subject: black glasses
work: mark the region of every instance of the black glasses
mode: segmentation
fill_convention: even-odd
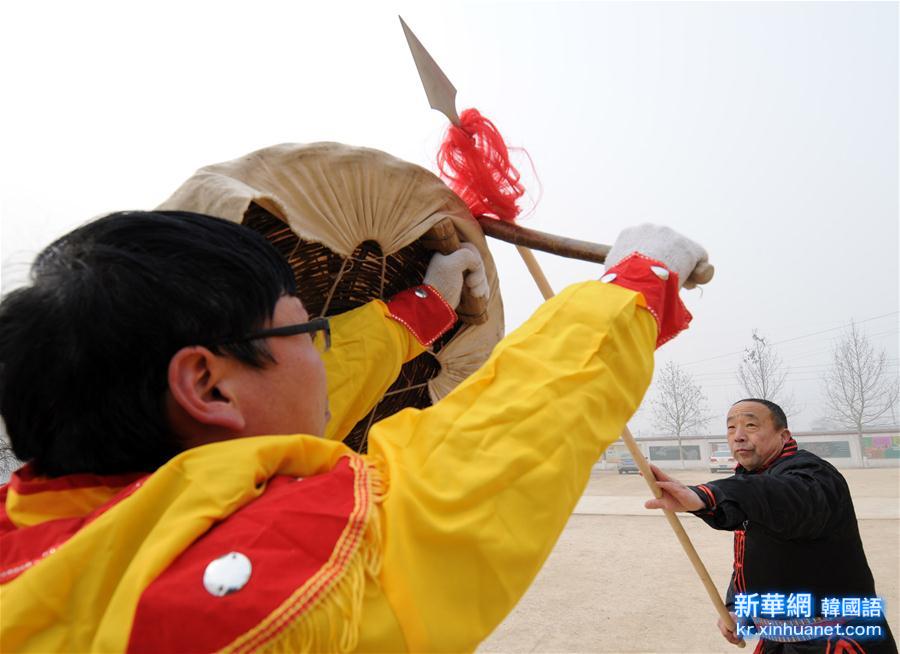
[[[316,318],[308,322],[261,330],[242,336],[235,338],[224,339],[217,344],[240,343],[258,339],[281,336],[287,336],[308,333],[314,336],[317,332],[324,332],[324,348],[320,348],[322,352],[329,351],[331,344],[331,334],[329,318]]]

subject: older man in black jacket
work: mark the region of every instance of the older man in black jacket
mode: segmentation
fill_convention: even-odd
[[[727,600],[737,616],[751,618],[733,632],[720,620],[719,629],[728,641],[736,644],[745,636],[759,635],[758,652],[785,654],[823,652],[830,654],[897,652],[863,549],[851,496],[845,479],[832,465],[808,451],[799,450],[787,427],[786,415],[776,403],[760,399],[746,399],[733,404],[727,416],[728,440],[738,465],[733,477],[687,487],[653,467],[664,497],[646,502],[646,507],[692,512],[713,528],[734,531],[734,567]]]

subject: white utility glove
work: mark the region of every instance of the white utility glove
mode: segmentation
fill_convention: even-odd
[[[704,247],[667,227],[645,223],[638,226],[624,229],[619,235],[606,258],[605,264],[607,271],[630,254],[636,252],[661,262],[670,270],[677,273],[680,286],[684,286],[686,281],[699,263],[708,261],[708,255]]]
[[[436,253],[429,263],[423,283],[431,286],[438,291],[448,304],[455,309],[459,305],[464,282],[474,297],[485,297],[490,293],[482,259],[476,247],[470,243],[462,243],[460,249],[448,255]]]

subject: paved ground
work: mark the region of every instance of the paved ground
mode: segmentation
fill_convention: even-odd
[[[716,616],[700,582],[662,515],[641,508],[649,492],[640,476],[596,471],[580,504],[540,574],[521,602],[478,651],[483,654],[522,652],[733,652],[739,651],[721,638],[715,625]],[[849,483],[859,519],[860,531],[879,594],[885,598],[890,623],[896,635],[900,627],[900,469],[842,470]],[[732,533],[715,531],[689,515],[681,520],[716,584],[724,590],[730,575],[732,554]],[[700,471],[668,471],[686,483],[699,483],[718,476]]]

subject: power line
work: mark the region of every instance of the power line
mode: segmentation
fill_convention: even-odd
[[[833,365],[830,363],[822,363],[818,364],[810,364],[800,365],[784,364],[784,371],[785,375],[810,373],[817,370],[822,371],[829,369]],[[734,376],[737,370],[726,370],[708,371],[691,373],[692,377],[697,378],[723,376]],[[900,361],[896,358],[885,358],[885,367],[889,369],[900,366]]]
[[[832,328],[813,333],[808,334],[776,342],[772,345],[776,345],[794,341],[809,337],[843,329],[846,329],[847,325],[844,325]],[[893,312],[874,317],[864,320],[859,321],[855,324],[860,324],[887,317],[900,313],[900,311]]]
[[[815,332],[771,343],[773,345],[778,345],[803,339],[839,330],[846,329],[847,325],[844,325]],[[742,349],[724,354],[697,360],[679,364],[685,366],[723,358],[743,353],[746,350]],[[861,324],[872,321],[895,315],[900,314],[900,310],[854,322],[857,324]],[[884,332],[884,334],[894,332]]]

